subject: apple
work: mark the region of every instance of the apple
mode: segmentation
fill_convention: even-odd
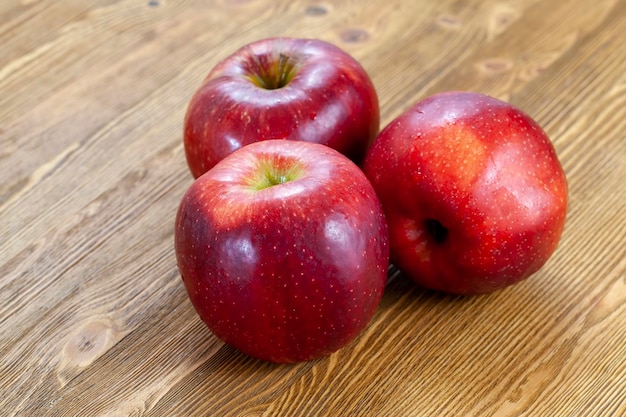
[[[372,183],[383,205],[389,229],[391,262],[421,286],[454,294],[478,294],[491,292],[525,279],[540,269],[556,249],[564,227],[567,208],[567,180],[552,144],[544,131],[531,117],[512,105],[485,95],[469,92],[449,92],[434,95],[416,103],[383,129],[368,151],[363,170]]]
[[[268,140],[248,145],[232,153],[195,181],[182,198],[175,222],[175,250],[179,269],[190,300],[199,315],[215,335],[226,343],[253,357],[280,363],[305,361],[329,354],[346,345],[360,333],[372,317],[380,301],[387,278],[389,256],[387,230],[382,207],[370,183],[360,169],[345,156],[327,146],[300,141]]]
[[[366,71],[355,59],[337,47],[321,40],[279,37],[260,40],[242,47],[212,69],[189,103],[184,122],[184,145],[188,165],[193,176],[197,178],[234,150],[253,142],[270,139],[285,139],[319,143],[332,147],[360,164],[379,129],[379,105],[375,89]]]

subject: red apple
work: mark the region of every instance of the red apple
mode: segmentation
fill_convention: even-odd
[[[379,131],[379,106],[374,86],[364,69],[357,61],[337,47],[319,40],[291,38],[270,38],[246,45],[217,65],[208,75],[189,103],[184,124],[184,143],[188,165],[194,177],[198,177],[231,152],[249,143],[270,139],[286,139],[320,143],[331,147],[346,155],[358,164],[362,162],[367,148]]]
[[[433,96],[418,102],[383,129],[369,150],[364,165],[364,171],[372,183],[384,208],[389,228],[391,262],[422,286],[451,293],[466,294],[487,293],[525,279],[542,267],[557,247],[564,225],[567,207],[567,181],[553,146],[541,127],[526,114],[512,105],[484,95],[468,92],[450,92]]]
[[[317,358],[337,350],[355,338],[371,319],[379,303],[387,279],[388,255],[387,227],[381,205],[371,185],[360,169],[345,156],[326,146],[304,142],[277,140],[269,140],[248,145],[234,152],[194,182],[183,198],[178,211],[175,228],[175,248],[179,269],[191,302],[202,319],[218,338],[253,357],[276,362],[296,362]]]

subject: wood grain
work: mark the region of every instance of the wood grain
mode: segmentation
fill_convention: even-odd
[[[11,0],[0,3],[0,308],[0,415],[17,416],[626,416],[626,56],[626,4],[621,0],[354,1],[180,0],[133,0],[79,1]],[[182,148],[182,120],[188,100],[211,67],[242,44],[264,37],[279,35],[322,38],[343,48],[359,60],[369,72],[379,93],[383,126],[417,99],[444,90],[475,90],[510,101],[536,118],[553,140],[570,184],[570,205],[565,233],[556,254],[541,271],[526,281],[493,294],[477,297],[453,297],[417,288],[395,269],[377,314],[364,333],[348,347],[328,357],[303,364],[280,366],[250,359],[218,341],[198,319],[182,288],[173,252],[173,221],[180,197],[191,183]]]

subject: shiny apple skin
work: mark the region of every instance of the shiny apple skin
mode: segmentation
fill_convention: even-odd
[[[566,177],[552,144],[545,132],[532,118],[512,105],[481,94],[469,92],[449,92],[435,95],[416,103],[382,130],[368,152],[364,165],[364,171],[372,183],[383,205],[389,226],[391,262],[423,287],[458,294],[477,294],[486,293],[511,285],[532,275],[544,265],[556,249],[564,227],[567,212],[568,188]]]
[[[337,47],[322,40],[294,38],[269,38],[246,45],[218,64],[208,75],[189,103],[184,123],[184,143],[188,165],[193,176],[197,178],[234,150],[253,142],[270,139],[288,139],[325,144],[341,152],[358,164],[362,162],[367,148],[379,131],[379,105],[375,89],[366,71],[355,59]],[[295,66],[293,76],[284,87],[272,89],[263,88],[251,80],[262,71],[270,71],[281,55],[290,59]]]
[[[305,361],[329,354],[346,345],[360,333],[372,317],[380,301],[387,278],[389,252],[387,230],[382,207],[371,185],[360,169],[343,155],[323,145],[291,141],[269,140],[248,145],[231,154],[194,182],[182,199],[175,223],[175,247],[179,269],[191,302],[202,319],[217,337],[248,355],[264,360],[282,363]],[[301,165],[301,176],[297,179],[260,190],[251,190],[250,182],[264,160],[277,167],[295,160]]]

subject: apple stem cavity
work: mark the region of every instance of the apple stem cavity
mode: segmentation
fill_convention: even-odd
[[[295,75],[296,71],[296,64],[297,60],[283,52],[279,52],[278,57],[272,54],[257,56],[253,58],[254,63],[250,71],[249,76],[250,80],[256,85],[261,88],[269,90],[273,90],[282,88],[289,84]]]
[[[436,219],[425,219],[425,225],[426,229],[431,237],[435,243],[440,244],[444,242],[447,238],[448,234],[448,229],[444,226]]]
[[[273,162],[268,160],[261,161],[253,177],[249,182],[251,190],[258,191],[292,181],[293,181],[301,177],[303,173],[303,169],[301,165],[297,160],[285,159],[277,161],[275,159]]]

